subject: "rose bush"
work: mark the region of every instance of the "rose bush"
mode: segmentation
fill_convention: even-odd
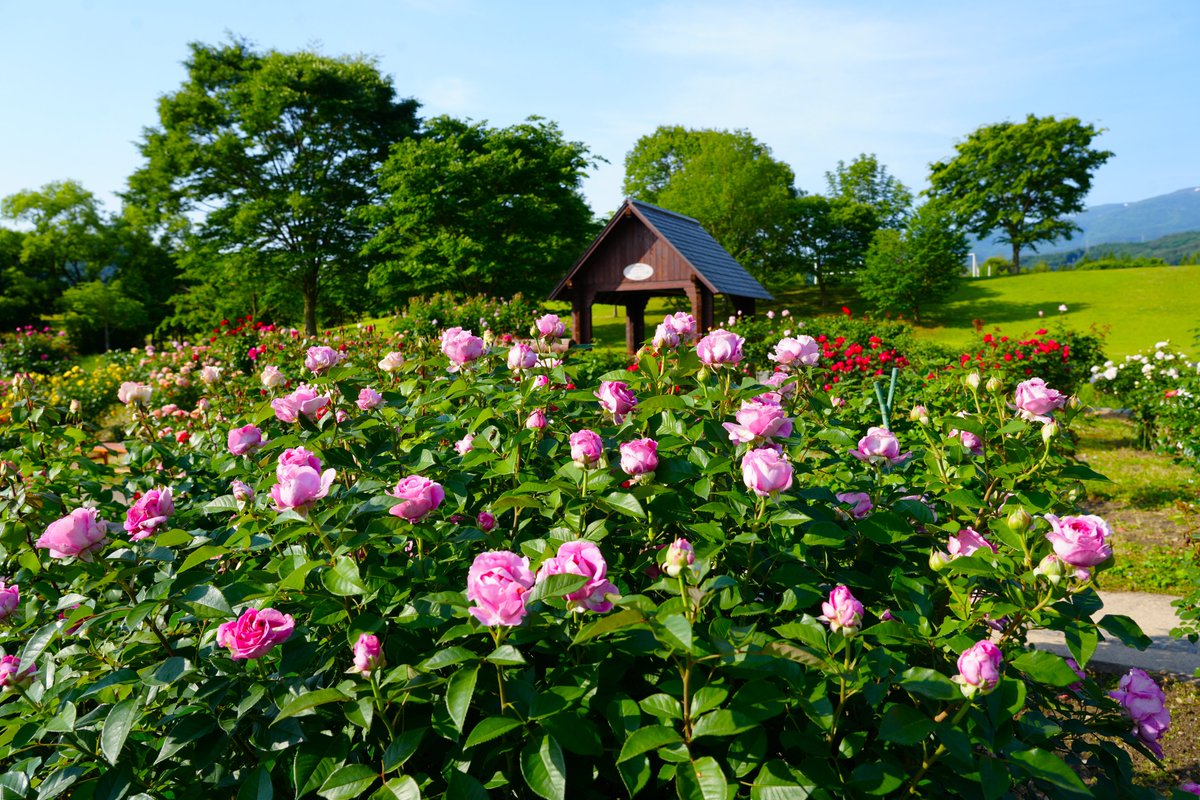
[[[355,342],[317,342],[270,331],[252,373],[227,366],[185,442],[161,437],[162,419],[134,410],[123,464],[89,461],[93,430],[27,385],[0,430],[0,578],[19,591],[0,627],[4,688],[0,698],[0,787],[17,797],[445,797],[914,797],[1003,797],[1030,785],[1054,797],[1153,797],[1133,784],[1130,747],[1152,758],[1162,714],[1137,716],[1058,656],[1025,645],[1030,629],[1062,630],[1076,662],[1085,669],[1102,635],[1143,647],[1147,640],[1129,619],[1104,614],[1095,587],[1110,564],[1107,529],[1071,521],[1083,471],[1060,446],[1077,410],[1070,403],[1029,421],[1014,410],[1015,384],[964,383],[956,373],[901,387],[888,427],[858,419],[875,396],[835,403],[807,371],[821,368],[793,358],[779,393],[733,367],[734,339],[707,344],[715,369],[706,369],[685,333],[673,351],[646,355],[606,387],[579,382],[571,357],[512,373],[505,348],[443,347],[441,339],[399,342],[355,333]],[[152,489],[160,498],[154,534],[136,539],[119,524]],[[345,356],[318,376],[304,369],[306,350],[329,345]],[[229,453],[229,432],[252,424],[263,432],[258,450]],[[1050,574],[1042,566],[1060,544],[1068,540],[1067,558],[1090,563]],[[355,402],[369,386],[382,400],[364,411]],[[259,382],[266,365],[277,366],[284,382]],[[981,454],[963,445],[962,430],[980,439]],[[534,410],[543,410],[545,427],[525,426]]]

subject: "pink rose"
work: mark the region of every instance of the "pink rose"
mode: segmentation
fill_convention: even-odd
[[[20,594],[18,585],[14,584],[6,585],[4,581],[0,580],[0,620],[4,620],[14,614],[19,605]]]
[[[1192,794],[1200,797],[1200,784],[1190,781],[1184,781],[1179,787],[1179,791]]]
[[[545,338],[560,338],[564,336],[565,332],[565,325],[556,314],[546,314],[536,320],[535,327],[537,334]]]
[[[479,513],[477,516],[477,525],[482,532],[487,533],[494,529],[497,523],[496,518],[490,513],[485,511]]]
[[[118,390],[118,400],[125,405],[144,405],[149,402],[152,392],[151,387],[140,383],[130,381],[122,383]]]
[[[830,630],[834,632],[841,632],[848,637],[854,635],[861,626],[864,609],[863,605],[854,597],[849,589],[844,585],[839,584],[830,593],[828,601],[822,603],[822,615],[818,619],[829,624]]]
[[[522,342],[513,345],[508,352],[507,361],[508,368],[513,371],[529,370],[536,366],[538,359],[537,353],[528,345]]]
[[[473,450],[473,442],[475,438],[473,434],[468,433],[461,439],[456,442],[454,446],[455,451],[461,456]]]
[[[525,424],[526,428],[532,430],[543,430],[547,425],[547,419],[544,410],[539,408],[531,412],[527,418]]]
[[[278,457],[276,475],[281,479],[287,468],[298,466],[306,466],[319,472],[322,466],[321,460],[314,454],[301,447],[285,449]]]
[[[685,312],[678,312],[666,316],[663,321],[662,326],[675,334],[682,340],[689,341],[694,338],[697,333],[697,324],[695,319],[692,315]]]
[[[271,405],[275,412],[276,418],[283,422],[292,423],[296,422],[301,414],[311,420],[315,420],[318,412],[329,404],[330,400],[327,396],[318,395],[316,391],[310,387],[302,384],[290,394],[271,401]]]
[[[534,576],[530,570],[528,558],[522,557],[508,551],[491,551],[477,555],[468,571],[466,597],[475,604],[467,610],[486,627],[519,625],[526,614],[525,596],[534,584]]]
[[[378,367],[385,372],[391,372],[399,369],[405,362],[404,356],[399,352],[393,351],[387,353],[378,363]]]
[[[441,347],[442,351],[452,363],[453,371],[481,357],[484,350],[484,342],[482,338],[473,335],[471,331],[466,331],[459,327],[453,327],[443,332],[441,339]]]
[[[612,609],[613,604],[606,596],[619,594],[618,588],[606,579],[607,564],[599,549],[594,543],[583,539],[562,543],[554,557],[544,562],[536,575],[536,579],[539,583],[551,574],[569,574],[585,576],[589,579],[581,588],[564,596],[570,611],[575,612],[592,611],[598,613],[604,613]]]
[[[257,426],[250,424],[230,430],[227,437],[227,444],[229,452],[236,456],[240,456],[255,452],[264,445],[265,439],[263,433]]]
[[[1119,680],[1118,689],[1110,692],[1109,696],[1117,700],[1130,716],[1134,724],[1134,732],[1150,750],[1160,758],[1164,756],[1159,741],[1168,729],[1171,721],[1170,713],[1165,706],[1165,696],[1158,684],[1141,669],[1133,668]]]
[[[694,565],[695,559],[694,549],[688,540],[681,538],[676,538],[673,543],[666,548],[663,563],[663,570],[669,577],[678,577],[683,570]]]
[[[267,365],[263,370],[261,374],[261,382],[265,388],[277,388],[283,386],[287,383],[287,379],[281,372],[277,366],[271,365]]]
[[[353,657],[353,665],[348,672],[355,673],[368,678],[374,670],[384,666],[384,660],[379,639],[375,635],[364,633],[359,636],[352,649]]]
[[[278,482],[271,487],[271,494],[275,502],[275,507],[278,512],[294,510],[303,516],[320,499],[325,498],[336,476],[336,470],[328,469],[321,473],[309,465],[280,465],[277,469]]]
[[[255,497],[255,492],[249,485],[242,481],[234,479],[230,485],[231,492],[236,501],[240,504],[252,501]]]
[[[165,524],[174,511],[171,488],[151,489],[135,502],[134,506],[128,509],[124,529],[131,534],[130,541],[136,541],[149,537]]]
[[[599,435],[592,431],[586,429],[572,433],[569,438],[572,461],[581,468],[587,468],[597,463],[604,453],[603,443]]]
[[[792,485],[793,475],[792,468],[779,451],[771,447],[764,447],[748,451],[743,457],[742,462],[743,479],[746,486],[759,496],[769,496],[789,489]]]
[[[390,495],[403,501],[391,509],[389,513],[415,523],[423,518],[442,503],[445,498],[443,487],[439,484],[417,475],[411,475],[400,480]]]
[[[344,358],[343,354],[327,346],[315,346],[307,349],[305,365],[313,374],[322,374],[337,364]]]
[[[981,549],[987,549],[994,553],[998,551],[996,547],[980,534],[970,527],[962,528],[957,534],[949,536],[947,549],[951,559],[963,556],[969,556]]]
[[[94,552],[100,549],[107,540],[106,536],[107,524],[97,518],[97,510],[93,508],[80,508],[50,524],[36,543],[36,547],[48,549],[51,557],[58,558],[77,557],[85,561],[90,561]]]
[[[800,364],[808,366],[815,365],[819,361],[821,353],[820,346],[814,338],[806,335],[801,335],[794,337],[787,337],[780,340],[768,358],[783,366],[790,366],[794,364]]]
[[[674,349],[680,344],[680,335],[664,323],[657,326],[652,341],[652,345],[655,350]]]
[[[614,417],[615,422],[620,423],[624,417],[632,411],[638,402],[636,397],[626,383],[618,381],[603,381],[600,385],[599,390],[593,394],[599,401],[602,408]]]
[[[220,378],[222,370],[218,367],[211,365],[205,365],[200,371],[200,380],[207,385],[211,385],[217,382]]]
[[[885,463],[895,465],[908,459],[912,453],[900,454],[898,439],[891,431],[881,427],[870,427],[867,435],[860,439],[856,450],[851,451],[851,455],[861,461],[877,464]]]
[[[216,640],[218,646],[229,648],[231,659],[237,660],[258,658],[289,638],[294,631],[294,620],[292,616],[283,614],[272,608],[265,608],[258,610],[249,607],[236,621],[228,621],[218,626]]]
[[[793,395],[796,391],[797,385],[792,375],[783,371],[779,371],[771,374],[765,382],[768,386],[772,387],[775,391],[785,397]]]
[[[718,329],[711,332],[697,343],[697,354],[701,363],[710,368],[720,367],[727,364],[735,364],[743,360],[742,347],[745,341],[742,337],[723,329]]]
[[[628,475],[635,477],[654,472],[658,468],[657,442],[648,438],[644,438],[620,444],[620,467]]]
[[[989,641],[982,639],[961,654],[957,663],[959,674],[953,679],[959,683],[965,696],[970,697],[977,693],[986,694],[992,691],[999,683],[1003,656],[998,647]]]
[[[774,437],[786,438],[792,433],[793,423],[779,403],[779,395],[771,392],[742,403],[740,410],[735,415],[736,423],[722,423],[731,441],[740,444],[752,442],[756,439],[768,439]]]
[[[1052,525],[1052,530],[1046,534],[1046,538],[1051,541],[1055,552],[1064,562],[1075,567],[1091,567],[1106,561],[1112,554],[1111,546],[1105,541],[1112,533],[1107,523],[1100,517],[1093,515],[1069,516],[1061,518],[1047,513],[1044,518]]]
[[[1048,416],[1052,411],[1065,405],[1067,399],[1065,395],[1047,386],[1042,378],[1033,378],[1018,384],[1015,392],[1014,405],[1020,416],[1026,419],[1044,422],[1049,420]]]
[[[547,375],[541,374],[534,377],[533,384],[534,388],[541,389],[550,385],[550,379]]]
[[[368,411],[374,409],[382,403],[383,399],[382,395],[370,387],[364,387],[359,393],[356,405],[361,411]]]
[[[0,689],[18,686],[23,687],[30,683],[36,670],[35,665],[31,664],[22,671],[19,656],[6,655],[0,658]]]
[[[841,503],[850,505],[849,513],[852,518],[857,519],[861,519],[867,516],[873,508],[869,493],[863,492],[847,492],[836,494],[836,499]]]
[[[949,433],[950,437],[957,437],[964,448],[973,456],[978,456],[983,454],[983,443],[981,438],[977,435],[969,431],[960,431],[956,429],[951,429]]]

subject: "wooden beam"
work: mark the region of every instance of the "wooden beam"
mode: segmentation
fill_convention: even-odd
[[[634,295],[629,297],[625,305],[626,311],[626,329],[627,353],[634,354],[641,347],[645,340],[645,322],[644,317],[648,297],[641,295]]]

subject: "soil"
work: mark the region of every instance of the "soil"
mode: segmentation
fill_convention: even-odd
[[[1120,531],[1123,543],[1130,549],[1149,545],[1178,547],[1187,544],[1186,531],[1180,524],[1180,511],[1173,509],[1136,509],[1118,501],[1089,497],[1080,504],[1084,513],[1097,515],[1105,519],[1114,531]]]
[[[1159,768],[1140,755],[1134,755],[1138,783],[1161,790],[1166,797],[1184,781],[1200,782],[1200,680],[1184,678],[1177,676],[1155,674],[1167,697],[1166,704],[1172,715],[1171,725],[1161,742],[1164,750],[1163,768]]]

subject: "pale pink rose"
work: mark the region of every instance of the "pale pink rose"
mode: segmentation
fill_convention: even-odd
[[[127,512],[124,529],[130,533],[130,541],[137,541],[149,537],[165,524],[174,511],[171,488],[151,489],[139,498]]]
[[[266,440],[261,429],[254,425],[250,424],[230,430],[227,437],[227,446],[230,453],[236,456],[240,456],[255,452],[260,449]]]
[[[10,687],[23,687],[29,685],[36,671],[35,665],[31,664],[22,669],[19,657],[14,655],[6,655],[0,658],[0,689],[6,689]]]
[[[342,360],[345,355],[327,346],[314,346],[307,349],[305,361],[305,366],[314,374],[323,374]]]
[[[869,493],[863,492],[845,492],[836,494],[836,499],[841,503],[851,506],[848,512],[853,519],[861,519],[867,516],[873,508]]]
[[[789,489],[792,485],[793,475],[792,468],[779,451],[771,447],[764,447],[748,451],[743,457],[742,462],[743,479],[746,486],[759,496],[770,496]]]
[[[440,484],[418,475],[409,475],[398,482],[394,490],[388,494],[402,501],[390,510],[389,513],[415,523],[439,506],[445,499],[444,489]]]
[[[534,388],[541,389],[550,385],[550,379],[548,375],[541,374],[534,377],[533,383]]]
[[[694,549],[688,540],[683,538],[677,538],[666,549],[663,562],[663,570],[669,577],[678,577],[683,570],[694,565],[695,559]]]
[[[784,397],[789,397],[795,393],[797,385],[792,375],[783,371],[779,371],[771,374],[767,379],[765,383]]]
[[[538,355],[529,345],[522,342],[518,342],[511,347],[508,353],[507,360],[507,365],[510,370],[515,371],[519,371],[532,369],[538,362]]]
[[[532,430],[543,430],[547,425],[547,418],[543,409],[538,408],[533,410],[528,416],[525,422],[525,428]]]
[[[851,451],[850,455],[861,461],[879,464],[887,463],[893,465],[901,463],[910,457],[912,453],[900,454],[898,440],[894,433],[882,427],[870,427],[867,435],[860,439],[856,450]]]
[[[573,462],[581,468],[587,468],[597,463],[604,453],[603,443],[599,435],[592,431],[586,429],[572,433],[569,438],[570,449]]]
[[[999,648],[990,641],[982,640],[972,646],[961,654],[957,663],[959,674],[953,679],[960,684],[964,695],[970,697],[977,693],[985,694],[991,692],[999,683],[1003,656]]]
[[[603,381],[594,396],[598,398],[601,406],[605,411],[613,415],[615,421],[619,423],[625,416],[630,413],[637,404],[638,400],[626,383],[618,381]]]
[[[318,412],[329,404],[330,398],[319,394],[309,386],[302,384],[290,394],[271,401],[271,405],[275,412],[276,418],[283,422],[294,423],[302,415],[311,420],[315,420]]]
[[[441,337],[441,350],[452,363],[452,367],[456,370],[480,358],[484,351],[485,344],[482,338],[473,335],[471,331],[466,331],[459,327],[455,327],[445,330]]]
[[[1018,384],[1014,397],[1014,405],[1021,417],[1030,420],[1044,422],[1049,421],[1048,414],[1065,405],[1067,397],[1056,390],[1049,388],[1042,378],[1033,378]]]
[[[338,408],[335,413],[334,417],[336,422],[339,424],[346,422],[349,418],[348,413],[344,409]]]
[[[383,401],[382,395],[370,387],[364,387],[359,393],[356,405],[361,411],[369,411],[379,406]]]
[[[780,340],[768,358],[783,366],[798,364],[809,366],[815,365],[819,361],[821,354],[821,347],[814,338],[806,335],[801,335],[794,337],[787,337]]]
[[[535,579],[529,568],[528,558],[519,556],[509,551],[493,551],[477,554],[468,572],[466,597],[475,604],[467,611],[486,627],[519,625],[526,614],[525,596],[534,585]]]
[[[700,340],[696,347],[697,354],[701,363],[707,367],[714,368],[723,366],[727,364],[735,364],[743,360],[742,347],[745,339],[733,333],[720,328],[711,332]]]
[[[378,362],[378,366],[382,371],[391,372],[400,369],[405,362],[404,356],[399,352],[393,351],[388,353]]]
[[[128,381],[121,384],[118,390],[118,400],[125,405],[144,405],[149,402],[152,392],[151,387],[137,382]]]
[[[1067,516],[1062,518],[1047,513],[1044,518],[1052,525],[1052,530],[1046,534],[1046,538],[1051,541],[1055,552],[1065,563],[1075,567],[1089,567],[1104,563],[1112,554],[1112,550],[1106,539],[1112,535],[1111,527],[1101,518],[1093,515]]]
[[[4,620],[14,614],[19,605],[20,595],[18,584],[10,584],[6,585],[4,581],[0,580],[0,620]]]
[[[359,636],[352,649],[353,657],[353,665],[348,672],[356,673],[365,677],[369,677],[373,671],[385,665],[379,638],[375,635],[364,633]]]
[[[691,341],[696,335],[698,331],[696,319],[691,315],[685,312],[676,312],[664,318],[662,325],[677,335],[683,341]]]
[[[294,620],[292,616],[283,614],[272,608],[264,608],[260,610],[249,608],[236,620],[225,622],[218,626],[216,641],[218,646],[228,648],[233,660],[254,659],[260,657],[291,636],[294,629]]]
[[[477,514],[477,525],[482,532],[487,533],[494,529],[497,523],[496,518],[491,513],[484,511]]]
[[[563,543],[554,557],[543,563],[536,576],[536,581],[540,582],[550,575],[567,574],[586,576],[588,580],[581,588],[564,596],[569,610],[573,612],[591,611],[602,614],[612,609],[613,603],[606,597],[619,594],[618,588],[606,579],[607,564],[598,547],[590,541],[576,540]]]
[[[231,483],[230,489],[232,494],[236,501],[240,504],[253,501],[255,497],[255,492],[249,485],[242,481],[234,479]]]
[[[472,451],[473,449],[473,442],[476,437],[472,434],[468,433],[454,444],[454,449],[460,456]]]
[[[1164,755],[1159,741],[1169,728],[1171,716],[1165,705],[1165,695],[1156,682],[1141,669],[1134,668],[1121,678],[1117,689],[1109,693],[1109,696],[1117,700],[1127,712],[1134,724],[1133,731],[1146,746],[1160,758]]]
[[[295,466],[306,466],[318,472],[321,472],[322,461],[314,454],[301,447],[285,449],[278,457],[276,475],[281,481],[285,470]]]
[[[861,626],[864,609],[862,603],[857,600],[846,586],[840,584],[831,591],[828,601],[822,603],[822,615],[818,619],[828,624],[832,632],[841,632],[846,636],[853,636]]]
[[[308,465],[280,465],[277,470],[278,483],[272,486],[271,493],[277,512],[293,510],[303,516],[320,499],[326,497],[331,486],[336,477],[336,470],[328,469],[321,473]]]
[[[680,335],[664,323],[657,326],[652,341],[652,345],[655,350],[674,349],[680,344]]]
[[[90,561],[94,552],[100,549],[107,540],[107,524],[97,518],[97,510],[93,508],[79,508],[50,524],[42,535],[35,543],[36,547],[48,549],[51,557],[58,558],[77,557],[85,561]]]
[[[979,436],[969,431],[963,430],[951,429],[949,433],[950,437],[957,437],[964,448],[973,456],[979,456],[983,454],[983,441]]]
[[[969,556],[981,549],[987,549],[994,553],[998,551],[996,547],[982,535],[970,527],[965,527],[956,534],[949,537],[947,547],[948,553],[951,559],[963,556]]]
[[[261,381],[264,387],[269,389],[283,386],[287,383],[287,379],[282,373],[277,366],[269,365],[263,368],[261,375]]]
[[[534,328],[539,336],[546,338],[560,338],[564,336],[565,332],[565,325],[556,314],[546,314],[536,320]]]
[[[657,442],[649,438],[643,438],[620,444],[620,468],[628,475],[635,477],[654,472],[658,467]]]
[[[775,437],[785,438],[792,433],[793,423],[779,403],[779,395],[771,392],[742,403],[740,410],[735,415],[736,423],[722,423],[731,441],[741,444],[751,442],[757,439],[767,439]]]
[[[199,375],[201,382],[207,385],[211,385],[217,382],[221,378],[222,369],[212,365],[205,365],[200,371]]]

